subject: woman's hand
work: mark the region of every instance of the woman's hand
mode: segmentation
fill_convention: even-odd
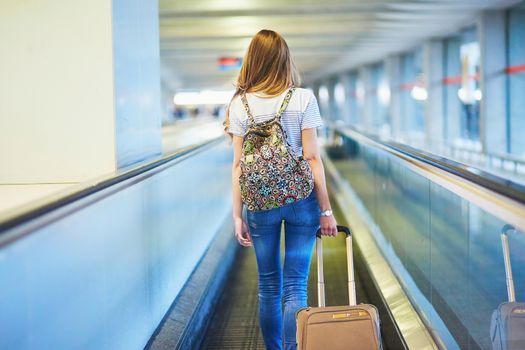
[[[337,227],[337,223],[333,215],[329,215],[331,216],[321,216],[320,219],[321,233],[322,235],[331,236],[336,236],[338,232]]]
[[[239,217],[240,218],[234,218],[235,234],[237,240],[238,240],[239,244],[245,247],[249,247],[252,246],[251,237],[250,239],[248,228],[246,224],[243,219]]]

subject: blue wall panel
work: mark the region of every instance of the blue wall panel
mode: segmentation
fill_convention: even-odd
[[[114,187],[89,197],[17,230],[30,231],[29,235],[0,249],[0,349],[142,349],[190,274],[224,220],[228,219],[231,206],[231,149],[224,143],[203,151],[137,183],[113,193]]]

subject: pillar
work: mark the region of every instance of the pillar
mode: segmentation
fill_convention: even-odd
[[[426,79],[426,86],[428,94],[428,98],[425,105],[425,138],[427,143],[427,147],[431,147],[436,140],[438,142],[444,140],[444,115],[443,106],[444,90],[442,82],[444,76],[443,63],[444,54],[443,45],[443,41],[439,40],[432,40],[427,42],[423,46],[423,68]]]
[[[360,68],[358,72],[359,78],[363,84],[364,98],[364,104],[362,110],[362,124],[365,131],[370,132],[374,132],[373,128],[374,126],[373,122],[374,100],[375,99],[374,94],[374,88],[372,80],[371,68],[367,65]]]
[[[478,21],[478,31],[480,46],[481,75],[481,81],[482,99],[480,105],[480,136],[483,146],[485,152],[489,152],[504,153],[508,151],[507,122],[507,101],[506,97],[507,89],[506,82],[507,78],[505,74],[506,62],[505,12],[502,10],[496,10],[492,11],[486,11],[481,14]]]
[[[160,115],[158,10],[157,3],[144,0],[88,0],[71,1],[63,0],[39,1],[0,1],[0,38],[3,48],[0,58],[0,156],[0,184],[64,183],[79,182],[110,172],[160,153]]]

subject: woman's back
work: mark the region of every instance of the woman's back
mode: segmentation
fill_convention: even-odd
[[[315,128],[323,125],[316,98],[310,90],[302,88],[296,88],[286,109],[281,116],[281,121],[283,128],[286,132],[288,141],[292,147],[292,151],[297,155],[302,155],[301,130],[308,128]],[[260,123],[272,119],[275,115],[281,105],[287,91],[286,89],[282,94],[274,97],[269,97],[265,94],[256,92],[246,94],[247,100],[255,122]],[[248,120],[247,115],[239,95],[233,99],[230,108],[230,121],[229,132],[238,136],[242,136],[246,133]]]

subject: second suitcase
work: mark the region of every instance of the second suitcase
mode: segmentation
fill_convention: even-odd
[[[517,231],[514,227],[506,224],[502,229],[501,236],[507,287],[508,302],[504,302],[499,305],[497,309],[493,312],[491,320],[490,333],[493,350],[521,350],[525,349],[525,302],[516,302],[515,297],[515,292],[510,257],[508,241],[508,232]]]
[[[318,307],[308,307],[300,309],[296,314],[297,330],[297,350],[310,350],[314,349],[333,350],[343,349],[348,350],[373,350],[382,349],[380,333],[380,322],[378,312],[374,305],[366,304],[356,305],[356,299],[352,244],[352,235],[348,227],[338,225],[338,231],[346,233],[346,244],[348,276],[349,305],[325,307],[325,303],[322,240],[319,230],[317,234],[316,248],[318,281]]]

